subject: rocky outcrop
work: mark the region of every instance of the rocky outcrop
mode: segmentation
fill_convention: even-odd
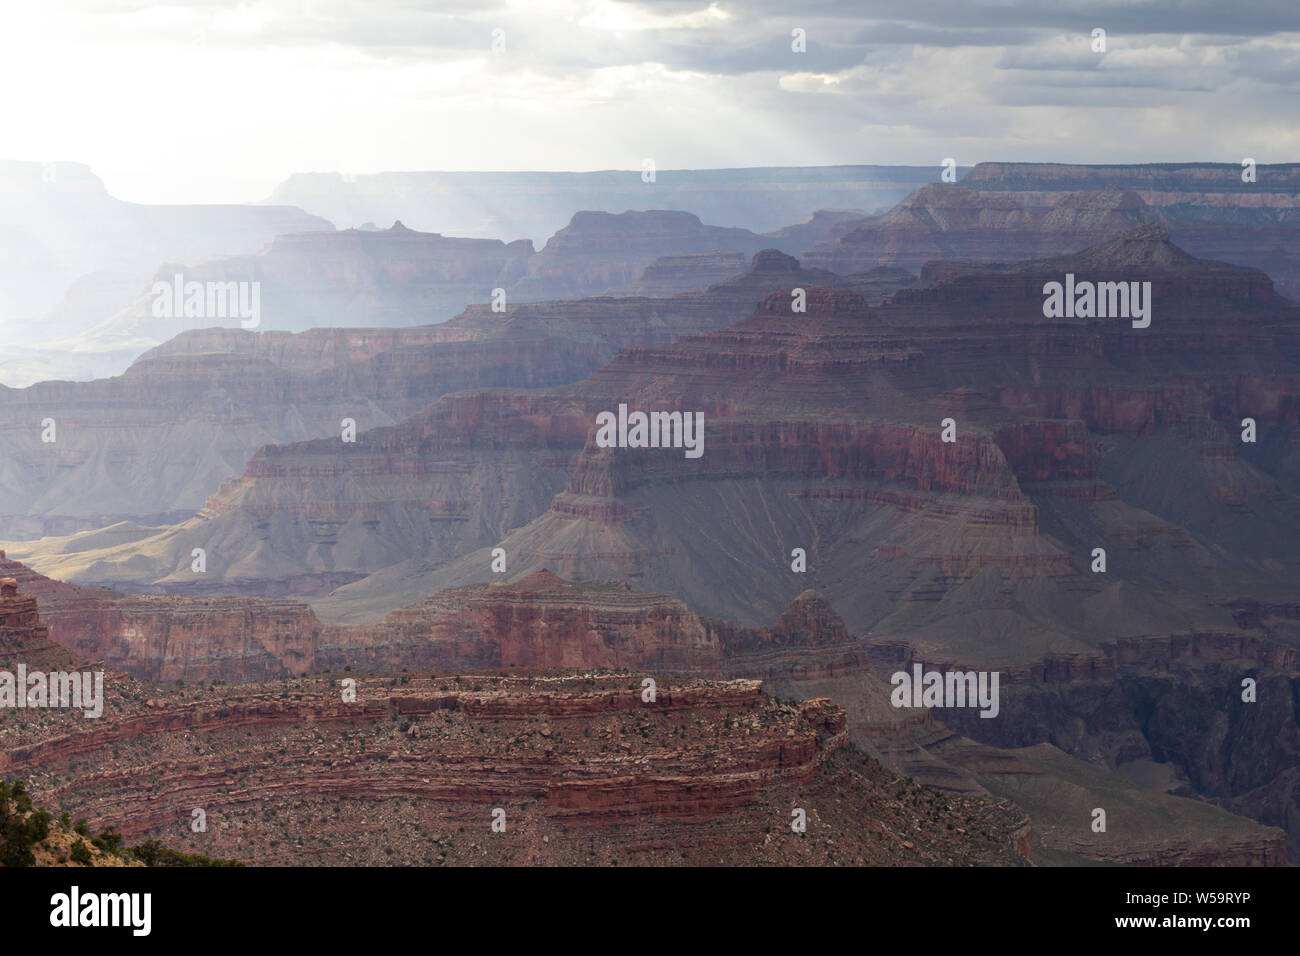
[[[419,675],[355,682],[355,702],[345,702],[333,681],[311,680],[222,694],[141,696],[133,686],[120,686],[102,721],[34,732],[5,725],[0,731],[0,767],[28,779],[39,799],[134,839],[155,836],[176,847],[204,846],[252,863],[688,863],[1023,864],[1028,823],[1010,803],[942,795],[909,785],[849,746],[842,711],[826,700],[776,704],[763,697],[760,682],[663,682],[653,701],[643,700],[640,682],[626,677],[581,674],[547,679],[468,676],[434,681]],[[806,810],[807,834],[791,833],[791,805]],[[198,807],[207,827],[197,835],[190,827]]]
[[[31,596],[21,598],[28,619],[35,620],[38,598],[42,616],[41,634],[31,637],[42,653],[72,654],[151,681],[259,680],[286,674],[300,674],[314,667],[321,625],[308,606],[299,602],[237,598],[153,597],[64,584],[36,573],[0,553],[0,575]]]
[[[1125,166],[1081,166],[991,163],[978,165],[959,185],[926,185],[884,215],[839,223],[833,232],[799,256],[806,264],[834,271],[854,272],[888,264],[913,269],[931,259],[1004,261],[1061,255],[1110,239],[1143,222],[1163,224],[1178,245],[1198,257],[1258,268],[1268,273],[1285,295],[1300,297],[1300,258],[1294,251],[1300,238],[1300,205],[1295,196],[1296,165],[1258,167],[1256,183],[1242,183],[1240,166],[1212,164]]]
[[[957,185],[928,184],[882,216],[842,225],[836,234],[799,256],[811,266],[837,272],[857,272],[884,265],[915,269],[929,261],[960,259],[991,261],[1009,261],[1059,255],[1111,239],[1154,216],[1136,193],[1117,189],[1067,194],[1054,203],[1035,204],[1015,192],[987,193]]]
[[[505,667],[552,668],[638,667],[658,672],[717,676],[720,654],[717,637],[680,602],[663,595],[638,594],[618,585],[575,585],[543,570],[511,584],[499,583],[443,591],[420,604],[390,613],[377,626],[329,627],[323,635],[318,664],[335,669],[348,665],[388,669],[416,667],[448,673]]]
[[[1264,164],[1257,167],[1255,183],[1245,183],[1242,178],[1242,166],[1234,163],[1167,163],[1102,165],[1076,164],[987,162],[974,166],[961,181],[964,187],[985,190],[1037,191],[1094,189],[1112,187],[1163,193],[1195,194],[1200,193],[1248,195],[1262,193],[1294,196],[1300,185],[1300,164]]]
[[[786,686],[792,681],[821,680],[867,675],[868,660],[864,645],[845,626],[843,621],[827,599],[815,590],[806,590],[795,599],[771,628],[743,628],[724,622],[711,622],[721,644],[723,672],[732,675],[742,675],[759,678]]]
[[[323,216],[341,227],[390,222],[399,217],[414,228],[478,237],[527,236],[540,243],[568,223],[575,209],[613,213],[647,208],[690,210],[707,222],[765,232],[806,220],[810,211],[861,206],[869,210],[887,208],[924,183],[936,181],[940,171],[936,166],[840,166],[689,170],[659,170],[653,183],[643,182],[641,169],[586,172],[431,172],[381,173],[343,178],[337,173],[296,173],[275,189],[270,201],[291,204]]]
[[[513,305],[503,313],[476,306],[444,325],[393,329],[321,329],[295,334],[218,328],[187,332],[144,356],[122,377],[88,383],[52,382],[0,394],[0,539],[63,535],[125,521],[150,525],[185,520],[228,478],[239,474],[260,446],[329,435],[341,438],[344,418],[362,431],[413,416],[441,395],[464,390],[501,387],[540,388],[578,380],[606,362],[622,348],[668,344],[677,337],[741,319],[765,295],[788,284],[824,280],[859,289],[874,301],[913,279],[908,273],[881,272],[841,279],[802,271],[795,260],[770,250],[757,256],[749,270],[702,293],[663,298],[630,297]],[[56,424],[55,442],[42,441],[46,419]],[[69,546],[83,551],[84,540]]]
[[[527,262],[527,273],[510,290],[517,296],[527,299],[566,298],[596,294],[633,284],[660,256],[699,253],[733,252],[748,257],[773,244],[772,240],[743,229],[707,226],[693,213],[664,210],[647,210],[614,214],[587,211],[575,213],[569,225],[552,235],[541,251]]]
[[[145,680],[197,682],[213,680],[248,681],[345,667],[395,671],[418,668],[448,674],[481,669],[640,668],[662,674],[769,677],[781,672],[818,673],[849,667],[865,671],[865,654],[825,598],[811,590],[797,597],[773,628],[747,628],[723,621],[702,619],[668,595],[632,591],[625,582],[570,583],[545,570],[518,580],[451,589],[395,611],[373,624],[323,626],[305,603],[274,599],[135,595],[62,584],[0,555],[0,573],[30,594],[22,606],[26,625],[34,623],[38,595],[49,627],[31,638],[42,647],[59,645]]]
[[[0,669],[11,671],[20,663],[30,670],[49,670],[71,665],[76,659],[67,649],[51,640],[49,628],[40,618],[37,599],[34,595],[21,593],[18,579],[0,575]]]
[[[28,778],[57,805],[128,835],[271,862],[347,859],[357,830],[390,840],[387,863],[416,860],[428,841],[406,842],[408,807],[472,830],[490,808],[506,808],[510,831],[546,834],[532,853],[592,840],[613,860],[640,859],[644,842],[691,854],[703,831],[731,834],[731,860],[748,860],[761,830],[764,860],[792,805],[805,808],[837,856],[849,852],[854,862],[987,862],[1063,856],[1142,864],[1267,864],[1285,862],[1279,831],[1256,826],[1213,807],[1135,787],[1098,768],[1086,769],[1054,748],[1001,752],[953,737],[928,714],[909,716],[888,706],[888,691],[868,673],[864,650],[821,594],[803,593],[770,629],[701,621],[673,600],[612,585],[576,585],[542,573],[515,584],[461,589],[389,617],[381,628],[333,629],[321,652],[368,667],[382,651],[392,678],[299,678],[268,687],[161,689],[113,673],[103,719],[79,721],[57,714],[0,726],[0,771]],[[757,680],[703,681],[682,678],[681,671],[717,671],[763,677],[785,698],[803,688],[830,687],[848,703],[847,712],[824,699],[772,703]],[[429,678],[408,667],[432,659],[457,669],[474,661],[513,675]],[[1086,838],[1088,809],[1101,800],[1112,810],[1111,836],[1104,842]],[[857,752],[854,745],[944,789],[944,794],[905,783]],[[1010,789],[1034,806],[1033,825],[1016,809],[989,794]],[[893,811],[915,805],[931,823],[897,830]],[[896,803],[863,802],[878,784]],[[189,827],[197,807],[208,827],[199,838]],[[586,669],[592,659],[618,668],[616,675]],[[300,832],[308,815],[326,831]],[[439,862],[454,855],[438,840]],[[988,856],[988,840],[1004,849]]]
[[[491,300],[494,288],[508,288],[524,274],[525,264],[535,253],[531,242],[447,237],[410,230],[397,220],[389,229],[302,232],[278,236],[256,255],[211,260],[192,265],[162,264],[152,281],[170,284],[179,273],[185,283],[258,283],[260,310],[257,327],[271,331],[302,331],[319,327],[391,327],[439,323],[459,313],[468,302]],[[242,316],[211,315],[155,317],[151,287],[130,307],[95,332],[100,339],[114,335],[165,341],[182,329],[226,325],[239,328]]]
[[[84,164],[0,161],[0,193],[7,213],[0,225],[0,320],[6,328],[6,345],[31,344],[84,329],[79,320],[90,316],[99,321],[123,308],[161,261],[251,254],[280,234],[332,229],[330,222],[289,205],[210,204],[204,205],[128,203],[110,196],[99,178]],[[113,273],[119,278],[97,286],[84,282],[74,291],[69,287],[93,273]]]
[[[719,251],[690,254],[661,256],[645,268],[638,279],[629,286],[627,292],[634,295],[665,296],[700,290],[730,278],[744,271],[749,260],[738,251]]]

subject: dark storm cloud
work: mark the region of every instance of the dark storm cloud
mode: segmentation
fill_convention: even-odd
[[[988,0],[823,0],[801,3],[795,8],[782,0],[721,0],[716,5],[740,17],[794,19],[811,17],[863,21],[875,20],[929,27],[940,31],[1038,28],[1056,30],[1089,30],[1095,26],[1130,34],[1209,33],[1237,36],[1258,36],[1300,30],[1300,5],[1293,0],[1261,0],[1243,4],[1213,0],[1010,0],[1001,3]],[[698,10],[704,4],[681,0],[638,0],[635,5],[654,12]]]

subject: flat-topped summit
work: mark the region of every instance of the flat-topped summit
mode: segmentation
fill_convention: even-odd
[[[1168,191],[1294,192],[1300,184],[1300,164],[1259,164],[1255,183],[1243,183],[1241,178],[1242,166],[1236,163],[1082,164],[986,162],[977,164],[962,180],[961,187],[988,190],[1081,189],[1115,186],[1132,189],[1156,189]]]
[[[800,268],[799,259],[775,249],[766,249],[758,252],[751,258],[751,268],[754,272],[767,273],[796,273]]]

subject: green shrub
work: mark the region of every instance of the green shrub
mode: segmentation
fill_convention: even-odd
[[[72,845],[69,855],[72,861],[85,865],[90,865],[92,861],[92,855],[88,846],[83,840],[79,838]]]
[[[148,867],[226,867],[245,866],[242,862],[231,860],[210,858],[204,855],[191,855],[167,847],[155,839],[127,849],[126,854],[142,862]]]
[[[107,853],[116,854],[121,846],[122,836],[114,831],[110,829],[93,838],[92,842],[94,846]]]
[[[47,838],[52,817],[47,812],[34,810],[32,802],[22,781],[10,784],[0,780],[0,864],[7,867],[35,865],[35,858],[32,848]]]

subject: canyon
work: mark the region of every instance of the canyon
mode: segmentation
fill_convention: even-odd
[[[527,237],[539,243],[567,223],[575,209],[618,214],[630,209],[688,210],[708,222],[760,232],[777,231],[808,216],[810,210],[860,208],[871,210],[889,207],[923,184],[938,180],[939,167],[842,165],[838,166],[681,170],[658,170],[654,183],[643,182],[640,170],[584,172],[429,172],[361,174],[345,178],[340,173],[298,173],[278,185],[266,202],[299,207],[346,228],[403,219],[414,228],[480,238]],[[956,175],[964,175],[970,168],[959,167]]]
[[[1299,336],[1296,309],[1259,270],[1196,259],[1174,245],[1161,225],[1148,222],[1077,254],[1013,264],[937,263],[923,267],[921,281],[870,305],[855,291],[808,287],[805,314],[792,311],[790,290],[770,293],[750,316],[728,327],[625,350],[587,378],[557,389],[476,391],[444,397],[409,420],[360,434],[351,458],[330,440],[266,448],[194,518],[145,541],[92,551],[94,540],[59,542],[35,562],[44,573],[122,588],[139,567],[150,585],[160,580],[148,550],[163,541],[181,569],[192,546],[206,546],[227,594],[284,594],[291,579],[320,623],[321,666],[357,659],[390,670],[412,652],[417,667],[558,666],[585,658],[609,666],[586,630],[527,639],[520,648],[489,650],[511,618],[481,609],[463,588],[493,587],[492,549],[504,551],[507,583],[522,584],[544,570],[575,581],[625,580],[635,592],[665,593],[703,617],[753,629],[779,618],[805,590],[817,590],[863,643],[839,662],[862,673],[859,650],[878,668],[1000,669],[1005,703],[998,719],[942,714],[965,744],[936,729],[893,749],[937,776],[1031,803],[1050,821],[1069,816],[1056,796],[1100,791],[1130,803],[1156,793],[1244,813],[1296,836],[1294,600]],[[1108,319],[1043,319],[1043,285],[1069,272],[1085,279],[1151,281],[1155,317],[1147,329]],[[595,414],[618,406],[704,412],[708,439],[701,460],[671,450],[598,448]],[[655,646],[624,621],[621,648],[645,667],[694,666],[715,652],[678,613]],[[839,674],[809,665],[803,688],[845,705],[851,729],[878,709]],[[1075,831],[1042,832],[1049,854],[1109,858]],[[1149,859],[1203,859],[1207,845],[1149,848]],[[1240,420],[1257,420],[1260,442],[1240,442]],[[1265,691],[1254,703],[1238,701],[1244,677]],[[1278,840],[1240,858],[1279,859]],[[1218,833],[1198,808],[1183,824]],[[943,441],[943,418],[953,419],[956,441]],[[795,549],[806,552],[806,572],[792,568]],[[340,627],[367,636],[341,645]],[[1092,568],[1098,546],[1107,554],[1104,572]],[[1010,759],[979,756],[992,745]]]
[[[626,578],[636,586],[672,593],[706,614],[757,622],[774,617],[805,585],[789,569],[791,550],[803,546],[811,559],[808,580],[838,603],[853,629],[901,633],[974,652],[983,641],[951,632],[952,613],[979,607],[1010,658],[1089,648],[1095,621],[1114,619],[1115,636],[1231,624],[1226,602],[1246,596],[1277,602],[1290,593],[1288,536],[1295,527],[1296,311],[1258,271],[1193,260],[1150,224],[1078,255],[1008,267],[944,264],[926,268],[920,287],[903,289],[873,307],[852,291],[809,288],[807,314],[792,313],[790,292],[771,293],[748,320],[668,344],[631,347],[574,385],[534,392],[478,391],[446,396],[410,419],[361,434],[352,447],[328,439],[264,449],[191,520],[115,543],[106,533],[8,547],[47,574],[84,583],[200,592],[236,586],[265,594],[305,593],[328,619],[371,617],[444,588],[490,579],[489,549],[505,548],[512,578],[546,566],[568,578]],[[1071,270],[1081,276],[1142,275],[1152,282],[1159,316],[1148,330],[1102,320],[1043,320],[1041,287]],[[698,462],[655,452],[598,448],[593,440],[597,413],[620,405],[704,413],[709,451]],[[700,540],[691,527],[749,527],[759,513],[771,531]],[[326,594],[302,582],[339,573],[369,577]],[[1109,543],[1111,566],[1104,577],[1085,570],[1092,549]],[[213,565],[201,579],[187,570],[192,547],[206,547]],[[1252,446],[1234,440],[1246,415],[1258,421],[1263,440]],[[1162,494],[1158,475],[1176,475],[1185,495]],[[970,301],[1005,318],[998,324],[968,313]],[[957,422],[956,442],[941,441],[944,418]]]
[[[65,710],[0,725],[0,773],[25,778],[38,801],[135,841],[153,837],[176,849],[230,857],[254,864],[583,864],[1026,865],[1032,833],[1024,814],[1008,801],[936,792],[901,778],[852,746],[842,710],[828,700],[778,701],[765,696],[761,680],[667,680],[647,699],[641,680],[604,671],[443,677],[404,671],[400,678],[326,675],[267,684],[165,688],[112,672],[105,717],[78,723]],[[35,620],[35,601],[8,588],[0,600],[0,645],[35,657],[45,646],[43,629]]]
[[[829,210],[765,236],[676,212],[578,213],[544,247],[371,228],[277,239],[294,283],[347,312],[371,310],[377,273],[354,272],[357,248],[448,247],[398,277],[395,295],[421,299],[419,270],[466,256],[441,282],[500,283],[507,309],[473,304],[441,324],[306,329],[299,331],[190,330],[154,348],[117,379],[0,391],[0,572],[26,596],[2,647],[78,655],[114,670],[124,722],[56,730],[59,714],[10,731],[2,751],[45,797],[190,851],[269,862],[1032,862],[1040,864],[1273,865],[1300,854],[1300,614],[1295,593],[1300,529],[1300,318],[1293,167],[1262,166],[1253,185],[1233,166],[1074,167],[984,163],[958,183],[925,185],[881,215]],[[889,678],[910,669],[1000,673],[998,717],[982,720],[978,707],[894,708]],[[703,418],[704,455],[602,442],[598,415],[620,407]],[[1052,282],[1149,287],[1150,322],[1043,310]],[[885,813],[897,833],[919,808],[960,816],[906,850],[853,828],[853,813]],[[829,843],[785,845],[790,807],[812,792],[845,796],[821,813]],[[496,843],[486,818],[497,792],[520,809],[527,850]],[[226,827],[206,842],[186,835],[185,803],[222,805]],[[647,676],[681,721],[637,713]],[[655,823],[610,837],[619,800]],[[338,683],[356,675],[363,709],[338,701]],[[425,835],[420,814],[429,798],[450,814]],[[58,442],[39,441],[44,418],[58,421]],[[1107,809],[1109,830],[1088,828],[1095,807]],[[303,838],[313,815],[333,822]]]
[[[213,328],[183,332],[137,359],[123,376],[90,382],[45,382],[22,389],[0,388],[0,539],[63,535],[120,525],[106,534],[114,540],[145,538],[154,527],[190,516],[225,482],[240,473],[259,447],[341,433],[341,420],[350,418],[363,430],[409,418],[444,394],[484,387],[538,388],[575,381],[597,369],[624,347],[659,344],[744,317],[763,296],[792,282],[828,282],[879,299],[916,278],[903,270],[885,269],[844,277],[805,270],[792,258],[770,249],[755,256],[747,269],[704,290],[663,297],[624,296],[510,305],[502,312],[475,305],[447,323],[406,328],[315,329],[298,333]],[[56,422],[56,442],[42,442],[43,420]]]
[[[1008,864],[1096,859],[1123,863],[1278,864],[1287,859],[1281,832],[1194,800],[1147,790],[1049,748],[1000,751],[948,732],[931,714],[893,710],[884,684],[870,675],[865,645],[849,633],[822,596],[806,591],[770,629],[700,619],[666,595],[638,594],[619,583],[575,584],[543,572],[513,584],[493,584],[448,593],[389,617],[380,628],[332,629],[319,645],[324,672],[272,682],[152,684],[112,669],[105,717],[90,722],[56,710],[0,729],[0,770],[26,779],[39,799],[136,840],[156,838],[177,849],[262,863],[675,863]],[[0,606],[0,637],[33,661],[46,645],[31,596],[9,596]],[[1114,826],[1102,837],[1088,832],[1088,808],[1100,800],[1112,808]],[[848,712],[825,698],[798,698],[799,689],[828,684],[854,704]],[[806,813],[807,833],[790,829],[792,805]],[[498,810],[509,820],[503,833],[489,827]],[[1035,797],[1031,818],[1012,800]],[[207,829],[190,828],[197,807]]]
[[[461,313],[468,304],[570,300],[602,294],[645,294],[663,296],[699,291],[744,272],[753,255],[768,248],[790,253],[829,235],[840,218],[830,213],[813,217],[805,223],[764,236],[745,229],[705,225],[694,213],[666,210],[627,211],[616,214],[580,210],[537,251],[532,241],[453,237],[411,230],[398,219],[389,227],[281,234],[255,254],[158,265],[151,282],[139,282],[131,304],[77,334],[78,347],[116,355],[163,343],[183,331],[220,327],[235,328],[250,317],[216,314],[209,308],[159,310],[156,286],[195,284],[220,287],[232,282],[247,295],[255,286],[261,304],[255,322],[242,327],[294,332],[333,327],[393,328],[441,323]]]
[[[1294,299],[1300,295],[1300,204],[1296,194],[1300,164],[1258,166],[1256,182],[1243,183],[1241,166],[1226,164],[1153,164],[1145,166],[1072,166],[1053,164],[980,163],[956,184],[926,184],[880,216],[841,220],[832,226],[833,234],[811,245],[799,258],[808,265],[837,272],[887,265],[915,270],[931,259],[992,261],[1048,257],[1074,252],[1146,222],[1162,225],[1177,245],[1198,257],[1258,268],[1268,273],[1282,293]]]

